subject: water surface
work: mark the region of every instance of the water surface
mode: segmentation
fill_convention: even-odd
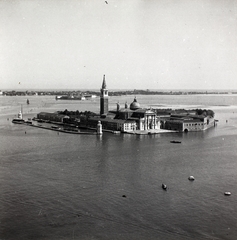
[[[39,111],[76,110],[83,110],[99,111],[99,99],[88,101],[55,101],[54,97],[30,96],[30,105],[26,106],[24,97],[0,97],[0,156],[0,239],[147,239],[236,239],[237,233],[237,149],[237,95],[204,96],[192,95],[188,96],[136,96],[142,107],[159,106],[168,107],[209,108],[214,110],[219,121],[217,127],[204,132],[172,133],[153,135],[115,135],[106,133],[102,136],[66,134],[22,125],[14,125],[10,121],[17,113],[22,103],[25,118],[35,116]],[[110,97],[110,109],[116,108],[116,101],[132,103],[134,96]],[[182,144],[171,144],[170,140],[180,140]],[[187,179],[191,174],[196,178],[192,183]],[[161,187],[162,182],[169,187],[165,192]],[[225,191],[233,192],[231,196],[224,196]]]

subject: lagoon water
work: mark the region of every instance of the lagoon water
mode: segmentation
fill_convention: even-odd
[[[237,239],[237,99],[237,95],[225,95],[144,96],[136,96],[142,107],[193,108],[206,108],[215,110],[215,119],[219,120],[217,126],[204,132],[170,133],[151,135],[131,135],[125,134],[115,135],[106,133],[102,136],[88,135],[75,135],[34,128],[28,126],[11,124],[11,120],[19,110],[22,103],[25,118],[34,117],[40,111],[53,112],[59,110],[99,111],[99,98],[87,101],[56,101],[53,96],[29,96],[30,104],[26,105],[26,97],[0,97],[0,240],[33,239],[57,240],[78,239],[84,240],[91,239],[137,239],[233,239]],[[121,105],[133,102],[133,96],[110,97],[110,108],[115,110],[118,100]],[[180,140],[182,144],[171,144],[170,140]],[[162,182],[169,187],[165,192],[161,187]],[[191,174],[196,179],[192,182],[187,179]],[[230,191],[232,196],[225,196],[224,191]]]

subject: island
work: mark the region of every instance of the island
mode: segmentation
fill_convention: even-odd
[[[203,131],[215,126],[216,122],[214,118],[214,112],[209,109],[168,109],[150,108],[141,108],[136,96],[131,104],[125,102],[122,108],[118,102],[116,109],[109,110],[109,91],[108,91],[104,75],[101,89],[100,90],[100,113],[96,113],[89,111],[80,112],[79,110],[73,111],[69,111],[66,109],[63,111],[58,111],[53,113],[43,112],[38,113],[34,120],[40,122],[55,124],[61,126],[63,125],[67,130],[73,128],[84,129],[98,131],[98,124],[101,124],[102,132],[106,131],[114,133],[146,134],[153,134],[167,132],[180,132]],[[54,127],[55,131],[58,128]]]

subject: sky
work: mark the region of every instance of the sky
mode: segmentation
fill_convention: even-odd
[[[237,0],[109,0],[105,1],[101,0],[0,0],[0,89],[9,89],[13,90],[24,89],[101,89],[103,75],[106,74],[107,89],[153,89],[157,90],[174,89],[210,90],[221,89],[237,89]]]

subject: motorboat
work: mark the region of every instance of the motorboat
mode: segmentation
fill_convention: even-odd
[[[231,192],[225,192],[224,195],[229,196],[231,195]]]
[[[190,181],[194,181],[196,179],[192,176],[188,176],[190,177],[188,178]]]
[[[165,190],[167,190],[167,186],[166,185],[162,183],[162,188]]]

